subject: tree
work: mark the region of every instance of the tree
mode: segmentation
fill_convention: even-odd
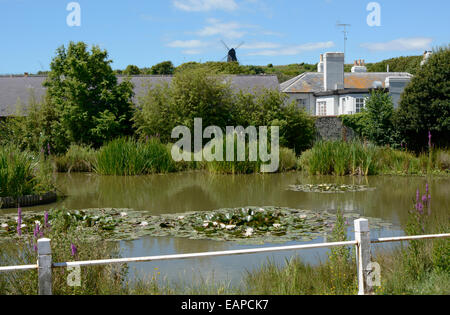
[[[175,70],[175,68],[172,62],[170,61],[167,61],[163,62],[153,66],[150,71],[152,75],[173,75]]]
[[[126,69],[123,72],[124,75],[137,75],[141,74],[141,70],[135,65],[128,65]]]
[[[132,83],[126,80],[119,84],[116,76],[110,65],[112,61],[108,59],[108,53],[97,46],[93,46],[90,52],[84,42],[77,43],[71,42],[67,48],[63,46],[57,49],[56,57],[51,61],[51,70],[44,85],[47,89],[46,103],[56,118],[48,121],[51,134],[50,140],[57,151],[64,151],[71,143],[86,144],[98,147],[104,142],[121,135],[129,135],[132,131],[131,119],[133,111],[132,101],[133,89]]]
[[[365,114],[366,118],[365,120],[366,124],[364,132],[368,139],[378,145],[391,145],[395,144],[395,132],[393,126],[393,121],[394,107],[392,97],[387,93],[381,90],[373,90],[366,102]]]
[[[406,142],[409,148],[419,151],[428,146],[428,132],[431,132],[433,139],[433,143],[439,146],[450,146],[450,45],[436,50],[424,66],[419,69],[409,85],[406,88],[402,96],[399,109],[395,116],[394,123],[400,134]]]

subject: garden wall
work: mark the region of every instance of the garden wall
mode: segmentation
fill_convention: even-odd
[[[336,116],[326,116],[322,117],[316,117],[316,132],[317,132],[316,136],[317,140],[333,140],[331,141],[342,140],[347,141],[355,139],[357,136],[355,132],[351,128],[344,126],[340,117]]]

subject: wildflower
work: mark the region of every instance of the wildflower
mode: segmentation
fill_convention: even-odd
[[[423,214],[424,205],[420,202],[418,203],[417,203],[416,207],[417,211],[421,214]]]
[[[428,133],[428,145],[431,150],[432,145],[431,141],[432,139],[432,135],[430,130]]]
[[[45,211],[44,218],[44,227],[49,227],[49,215],[48,211]]]
[[[180,216],[179,215],[178,220],[182,220],[186,217],[183,216]]]
[[[50,143],[47,143],[47,148],[48,154],[50,157],[51,153],[51,148]]]
[[[281,224],[273,224],[273,227],[277,229],[281,227]]]
[[[228,230],[232,230],[236,228],[236,225],[227,225],[226,228]]]
[[[143,221],[140,225],[140,226],[145,227],[149,225],[150,224],[146,221]]]
[[[20,237],[22,234],[22,210],[19,206],[18,210],[17,227],[17,232]]]
[[[75,257],[76,253],[77,255],[77,249],[76,247],[72,242],[71,247],[71,255]]]
[[[7,228],[9,227],[8,224],[4,223],[1,225],[1,227],[6,229]]]
[[[119,214],[121,215],[119,216],[123,217],[127,217],[129,215],[125,212],[123,212]]]

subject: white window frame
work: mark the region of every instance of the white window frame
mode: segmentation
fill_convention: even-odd
[[[362,112],[363,109],[365,109],[365,101],[366,99],[362,97],[359,97],[355,98],[355,113],[359,113]]]
[[[327,116],[327,102],[325,101],[319,101],[317,102],[318,110],[318,116]]]

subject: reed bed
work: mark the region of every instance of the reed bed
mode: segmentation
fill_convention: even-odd
[[[175,164],[166,145],[162,144],[158,139],[151,139],[146,142],[140,142],[133,139],[120,138],[110,142],[100,149],[97,154],[97,158],[94,165],[95,172],[101,175],[132,176],[159,173],[166,173],[175,171]]]
[[[11,146],[6,147],[0,147],[0,197],[16,197],[33,194],[45,193],[54,189],[54,184],[52,175],[53,171],[51,166],[42,154],[39,156],[29,152],[23,151]]]

